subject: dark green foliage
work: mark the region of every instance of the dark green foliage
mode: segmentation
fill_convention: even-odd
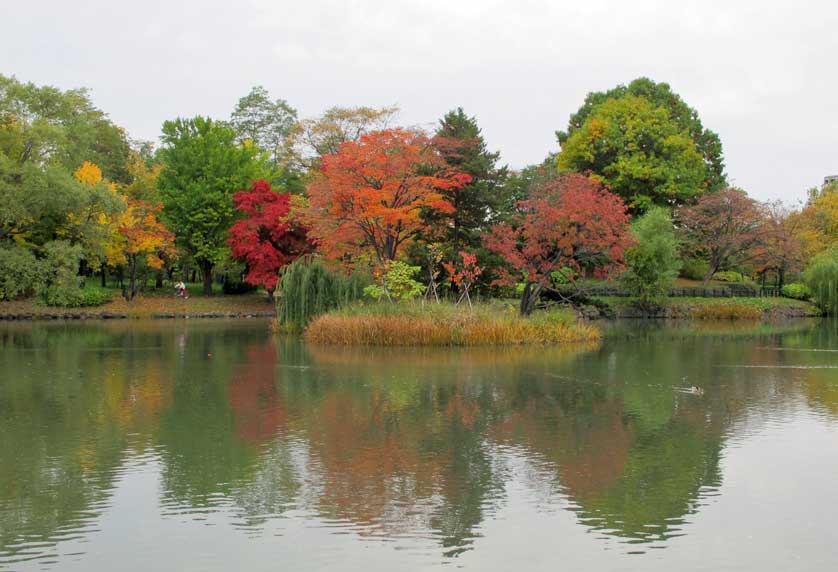
[[[338,272],[328,270],[321,261],[305,257],[295,261],[284,270],[276,290],[278,323],[282,328],[292,330],[302,330],[315,317],[332,309],[339,308],[363,297],[365,287],[371,284],[370,278],[357,272],[348,277]]]
[[[461,248],[480,246],[480,233],[487,229],[487,225],[496,219],[504,204],[503,189],[508,172],[506,167],[498,167],[499,152],[489,152],[475,117],[467,116],[461,107],[446,114],[441,120],[436,135],[440,152],[449,166],[472,177],[472,180],[461,188],[445,192],[456,211],[452,215],[447,238],[454,254],[458,253]]]
[[[31,251],[18,247],[0,247],[0,300],[10,300],[31,295],[35,291],[42,280],[43,272],[43,266],[35,257]]]
[[[80,306],[83,299],[82,288],[82,278],[78,276],[79,264],[83,254],[82,247],[65,241],[54,241],[44,245],[44,266],[43,281],[38,291],[38,298],[40,303],[50,306],[56,306],[73,307]]]
[[[619,98],[628,95],[642,97],[650,101],[654,106],[666,109],[670,119],[676,123],[680,131],[685,132],[695,144],[704,161],[706,173],[704,187],[708,190],[717,190],[727,185],[724,170],[724,161],[721,141],[717,134],[703,126],[696,110],[688,106],[679,95],[673,92],[667,83],[657,83],[648,78],[640,77],[627,85],[620,85],[605,92],[593,92],[588,94],[583,104],[577,112],[571,115],[566,131],[557,131],[557,138],[562,145],[576,130],[580,129],[596,107],[609,99]]]
[[[784,285],[781,292],[784,297],[801,300],[807,300],[811,298],[812,293],[808,286],[802,283],[797,282],[795,283],[791,283]]]
[[[637,296],[642,304],[650,304],[666,296],[668,290],[677,276],[681,263],[678,254],[678,243],[675,236],[672,220],[668,212],[661,208],[652,208],[632,225],[632,232],[638,243],[626,252],[627,271],[621,276],[621,283],[631,295]]]
[[[815,258],[806,269],[803,274],[803,280],[812,292],[812,298],[823,311],[831,315],[838,315],[838,247],[833,247]]]
[[[241,295],[251,293],[257,291],[257,286],[248,283],[240,280],[232,281],[227,279],[222,286],[222,292],[226,295]]]

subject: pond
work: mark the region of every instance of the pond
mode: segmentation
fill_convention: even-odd
[[[826,320],[777,325],[613,323],[599,346],[489,349],[355,349],[308,347],[297,340],[272,337],[264,320],[86,322],[82,323],[0,323],[0,570],[123,571],[172,570],[422,570],[445,565],[475,570],[547,569],[592,570],[829,570],[838,567],[838,533],[833,512],[838,503],[838,324]]]

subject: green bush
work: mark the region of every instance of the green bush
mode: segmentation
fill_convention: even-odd
[[[734,283],[742,283],[746,281],[746,278],[741,273],[733,271],[721,271],[713,274],[713,279],[718,281]]]
[[[417,266],[412,266],[400,261],[392,261],[388,265],[381,284],[373,284],[364,288],[364,294],[377,300],[385,298],[392,300],[409,300],[422,295],[425,291],[425,286],[414,279],[421,268]]]
[[[350,276],[328,270],[322,262],[306,257],[297,260],[288,266],[283,272],[277,287],[275,295],[277,299],[277,318],[280,328],[287,330],[302,330],[315,317],[329,310],[342,307],[362,297],[364,288],[370,283],[369,277],[356,272]]]
[[[812,293],[808,286],[802,283],[791,283],[783,286],[782,291],[782,295],[785,297],[800,300],[807,300],[811,297]]]
[[[705,275],[708,271],[709,265],[707,262],[700,259],[690,258],[684,260],[681,268],[680,275],[684,278],[691,280],[703,280]]]
[[[661,208],[652,208],[632,225],[632,232],[638,243],[626,252],[627,271],[620,278],[622,286],[632,295],[638,297],[641,304],[649,304],[664,297],[678,274],[681,264],[678,254],[678,246],[671,218],[668,212]]]
[[[82,247],[65,241],[52,241],[44,245],[44,280],[40,285],[37,294],[40,303],[51,306],[77,307],[83,305],[84,297],[82,290],[82,279],[78,275],[79,264],[82,257]]]
[[[809,288],[812,294],[812,298],[822,310],[828,314],[834,315],[838,314],[838,247],[834,247],[814,259],[803,273],[803,281]]]
[[[0,248],[0,300],[10,300],[32,295],[38,288],[43,278],[43,264],[39,262],[31,251],[18,247]]]

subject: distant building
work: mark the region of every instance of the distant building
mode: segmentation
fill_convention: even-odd
[[[826,176],[824,179],[824,186],[825,186],[831,183],[838,183],[838,175],[834,175],[830,176]]]

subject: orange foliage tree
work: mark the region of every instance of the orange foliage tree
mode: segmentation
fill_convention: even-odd
[[[341,144],[339,152],[323,156],[320,172],[308,186],[309,206],[306,217],[310,227],[310,233],[320,249],[327,257],[338,259],[370,252],[379,264],[395,260],[401,249],[421,232],[426,224],[421,215],[429,211],[452,213],[453,207],[444,197],[443,192],[465,185],[471,177],[448,166],[425,134],[417,131],[398,129],[388,129],[363,135],[358,142],[351,141]]]
[[[174,245],[175,236],[158,218],[163,206],[140,200],[128,199],[126,210],[119,216],[117,225],[119,234],[122,240],[121,248],[128,271],[129,285],[123,289],[123,296],[130,302],[136,295],[138,289],[137,280],[138,269],[141,262],[145,262],[148,267],[158,269],[162,267],[165,259],[170,259],[176,257],[176,251]]]

